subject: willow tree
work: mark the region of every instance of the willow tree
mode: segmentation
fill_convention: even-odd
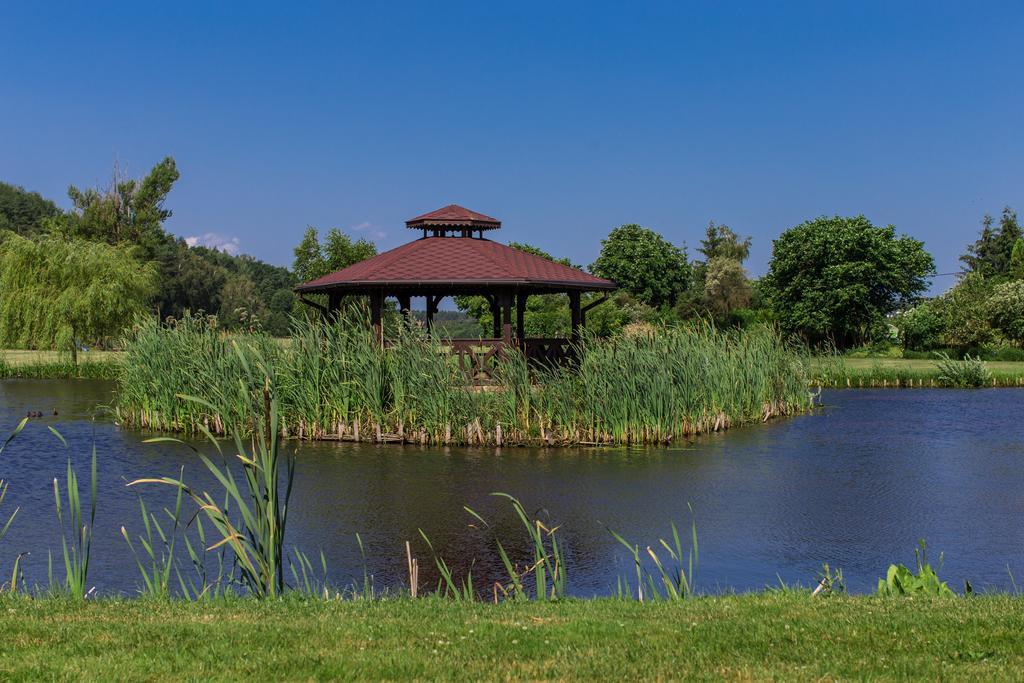
[[[55,236],[32,241],[10,232],[0,232],[0,345],[8,347],[68,350],[76,363],[79,345],[101,343],[115,337],[143,311],[155,292],[156,275],[151,265],[139,263],[126,247],[82,240],[66,240]]]

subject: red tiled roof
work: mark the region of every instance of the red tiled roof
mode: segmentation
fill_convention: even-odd
[[[296,290],[302,292],[334,290],[355,290],[385,286],[409,287],[424,286],[446,286],[501,285],[582,290],[609,290],[615,287],[614,283],[579,270],[490,240],[466,237],[426,237],[411,242],[320,278],[299,285]]]
[[[442,208],[416,217],[405,222],[407,227],[416,229],[433,226],[451,226],[470,227],[478,229],[496,229],[501,227],[501,222],[497,219],[465,208],[454,203]]]

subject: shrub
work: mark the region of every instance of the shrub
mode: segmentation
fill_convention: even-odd
[[[998,285],[987,303],[991,324],[997,330],[1008,340],[1015,344],[1020,345],[1024,340],[1024,280],[1015,280]]]

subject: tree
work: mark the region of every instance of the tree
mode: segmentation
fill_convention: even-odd
[[[701,241],[701,245],[698,251],[705,256],[705,261],[709,263],[712,259],[721,258],[732,259],[742,264],[748,257],[752,241],[751,237],[740,239],[738,235],[726,225],[722,224],[717,225],[711,220],[706,230],[706,237]]]
[[[1014,279],[1024,279],[1024,239],[1017,239],[1012,250],[1008,271],[1008,275]]]
[[[312,280],[367,259],[377,254],[376,246],[370,241],[363,239],[353,240],[337,228],[331,228],[328,232],[324,243],[321,247],[317,229],[310,225],[306,230],[302,240],[294,250],[293,271],[301,283]]]
[[[671,306],[680,292],[689,285],[691,274],[691,268],[688,262],[685,249],[677,247],[652,230],[633,224],[617,227],[603,240],[600,255],[590,268],[594,274],[614,281],[623,289],[631,293],[644,303],[654,307]]]
[[[993,292],[993,283],[977,272],[966,274],[957,285],[933,302],[942,320],[942,345],[957,349],[962,352],[979,349],[995,341],[995,332],[991,326],[990,313],[987,303]]]
[[[249,278],[243,275],[232,275],[226,282],[221,292],[221,306],[218,315],[218,323],[225,328],[232,329],[249,326],[261,325],[268,315],[269,311],[252,282]]]
[[[293,271],[300,282],[306,282],[320,277],[328,272],[326,262],[321,249],[316,228],[308,226],[300,243],[294,250]]]
[[[926,289],[929,276],[934,273],[934,263],[921,242],[906,236],[897,237],[893,226],[876,227],[863,216],[850,217],[818,217],[787,230],[775,241],[768,273],[762,283],[778,321],[786,332],[799,334],[812,345],[830,341],[843,348],[869,341],[883,327],[885,316],[906,305]]]
[[[68,195],[75,207],[67,216],[65,231],[68,236],[107,243],[113,245],[127,243],[141,247],[143,260],[153,259],[157,250],[171,239],[161,226],[173,213],[162,205],[180,175],[173,157],[165,157],[142,180],[128,179],[116,168],[110,184],[105,190],[93,189],[81,190],[74,186],[69,186]]]
[[[965,264],[967,272],[978,273],[987,278],[1003,278],[1009,276],[1010,265],[1013,251],[1017,243],[1022,237],[1022,231],[1015,212],[1009,207],[1004,207],[998,227],[993,227],[994,222],[992,217],[986,213],[982,221],[982,229],[978,240],[968,246],[967,253],[959,259]]]
[[[10,230],[22,235],[38,234],[42,231],[46,221],[60,215],[60,209],[51,201],[42,197],[39,193],[28,191],[21,187],[0,182],[0,230]]]
[[[7,232],[0,234],[0,344],[23,348],[68,350],[76,363],[78,347],[83,344],[106,344],[142,313],[155,290],[155,270],[151,265],[141,264],[129,256],[127,248],[82,240],[68,241],[52,236],[35,241]]]
[[[934,303],[927,302],[922,303],[900,314],[895,321],[901,343],[904,349],[919,351],[927,351],[941,346],[945,327],[943,319]]]
[[[370,241],[363,239],[353,240],[337,228],[331,228],[327,234],[323,249],[323,254],[328,273],[336,271],[367,259],[377,254],[376,246]]]
[[[732,311],[749,306],[752,296],[752,288],[740,260],[724,256],[716,256],[709,259],[705,268],[705,279],[703,297],[704,303],[718,320],[724,320]]]
[[[1017,345],[1024,343],[1024,280],[1013,280],[996,286],[992,295],[988,300],[987,305],[992,326],[1011,342]]]
[[[180,318],[186,310],[194,313],[216,313],[220,307],[221,291],[230,274],[227,269],[204,258],[200,251],[189,247],[182,239],[174,243],[173,248],[162,250],[157,254],[156,262],[160,275],[160,288],[157,305],[161,317],[171,317]]]

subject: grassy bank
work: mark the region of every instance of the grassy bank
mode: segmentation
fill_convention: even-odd
[[[956,386],[946,377],[939,360],[885,358],[817,357],[812,362],[812,385],[831,387],[915,388]],[[1024,362],[1006,361],[985,361],[983,365],[988,374],[979,386],[1012,387],[1024,387]]]
[[[552,603],[461,604],[432,599],[346,602],[233,600],[198,604],[137,600],[72,602],[15,598],[0,599],[0,675],[7,679],[31,678],[109,680],[260,679],[638,679],[906,679],[1014,680],[1024,668],[1024,599],[1005,597],[980,597],[967,600],[886,600],[874,598],[811,599],[806,593],[745,595],[646,605],[609,599]]]
[[[258,333],[225,336],[207,320],[187,318],[171,326],[144,324],[127,343],[119,374],[118,415],[124,424],[161,430],[226,432],[226,425],[250,425],[261,408],[259,397],[265,381],[273,382],[280,399],[284,434],[297,438],[472,444],[660,443],[689,435],[805,410],[809,406],[807,357],[789,348],[771,329],[759,327],[741,331],[722,331],[698,325],[586,342],[575,368],[530,369],[520,354],[509,353],[497,364],[497,384],[485,392],[468,385],[454,358],[437,342],[406,326],[388,331],[389,345],[382,349],[360,315],[326,323],[298,321],[290,341],[284,344]],[[249,398],[239,399],[239,384],[249,388]]]
[[[120,353],[108,351],[88,351],[79,353],[77,364],[73,363],[68,353],[49,351],[15,350],[0,350],[0,379],[15,378],[46,379],[116,379]]]

